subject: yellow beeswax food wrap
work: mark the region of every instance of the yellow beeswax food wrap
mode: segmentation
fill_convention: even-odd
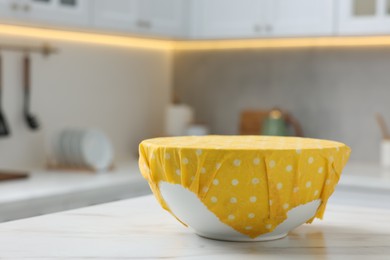
[[[144,140],[139,147],[140,156],[139,162],[142,175],[147,179],[152,190],[162,207],[170,211],[159,191],[159,183],[163,181],[173,184],[179,184],[196,194],[200,201],[224,223],[241,233],[253,238],[272,231],[275,227],[287,218],[287,212],[294,207],[319,199],[322,201],[315,217],[322,218],[328,198],[332,194],[339,179],[343,168],[349,158],[350,148],[344,144],[332,141],[292,137],[254,136],[191,136],[187,137],[172,137]],[[249,214],[254,217],[248,219]]]

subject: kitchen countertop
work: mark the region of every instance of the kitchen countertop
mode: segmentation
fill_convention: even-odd
[[[0,222],[50,213],[122,199],[148,194],[151,191],[139,172],[138,163],[136,159],[120,165],[114,171],[99,173],[54,171],[34,171],[30,174],[30,178],[12,181],[0,182]],[[374,163],[352,162],[347,164],[335,193],[330,200],[335,202],[359,206],[364,205],[371,207],[382,207],[390,209],[390,169],[385,169]]]
[[[137,161],[133,160],[124,164],[120,164],[117,168],[111,171],[98,173],[70,171],[31,171],[29,178],[24,179],[0,182],[0,221],[4,221],[43,214],[101,203],[148,194],[150,190],[146,182],[139,173]]]
[[[343,186],[356,187],[386,190],[390,191],[390,168],[386,168],[377,163],[364,162],[360,162],[352,161],[353,162],[348,162],[343,171],[342,176],[340,182]]]
[[[390,168],[384,168],[377,163],[361,162],[352,161],[348,162],[342,174],[338,185],[334,194],[330,199],[331,203],[333,201],[339,203],[358,206],[363,205],[369,207],[390,209]]]
[[[6,259],[146,259],[168,258],[189,259],[258,259],[263,256],[269,259],[344,259],[390,259],[390,210],[356,207],[333,204],[328,205],[324,221],[316,220],[313,224],[300,226],[283,239],[266,242],[224,242],[202,238],[196,235],[182,225],[160,207],[152,196],[146,196],[112,203],[0,224],[0,257]]]

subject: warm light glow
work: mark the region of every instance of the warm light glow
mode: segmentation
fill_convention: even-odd
[[[93,33],[89,33],[48,29],[0,24],[0,35],[4,35],[13,36],[35,38],[47,40],[56,40],[78,42],[92,44],[98,44],[115,46],[122,47],[156,49],[167,49],[169,50],[173,48],[173,42],[168,40],[148,39],[134,37],[110,35]]]
[[[213,50],[236,49],[251,49],[294,48],[317,47],[353,47],[376,46],[390,46],[390,36],[386,36],[336,37],[298,38],[273,38],[253,39],[231,40],[189,40],[177,41],[157,39],[149,39],[127,36],[121,36],[104,34],[81,32],[68,31],[30,27],[0,24],[0,35],[4,35],[20,37],[24,37],[47,40],[58,40],[92,44],[108,45],[122,47],[167,50]]]
[[[370,46],[390,46],[390,36],[377,36],[355,37],[338,37],[333,37],[302,38],[278,38],[237,40],[191,41],[186,41],[176,42],[175,47],[176,50],[196,50],[241,49],[249,49],[257,48],[261,49],[268,48],[266,49],[275,48],[295,48],[318,47],[347,47]]]

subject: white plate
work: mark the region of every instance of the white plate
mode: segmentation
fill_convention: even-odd
[[[88,166],[96,170],[100,171],[107,170],[111,166],[113,158],[113,151],[112,146],[108,138],[101,131],[94,129],[89,130],[85,130],[82,136],[80,149],[82,161]]]
[[[76,166],[75,162],[74,161],[72,148],[73,130],[69,129],[69,130],[64,131],[62,142],[63,149],[64,153],[65,161],[66,159],[66,164],[70,166]]]
[[[77,167],[81,167],[83,166],[82,161],[80,158],[80,151],[79,153],[80,147],[80,138],[79,136],[81,131],[77,129],[72,129],[70,130],[69,131],[69,138],[67,146],[68,150],[68,155],[71,165]]]

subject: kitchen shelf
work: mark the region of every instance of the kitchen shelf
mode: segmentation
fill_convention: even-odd
[[[93,174],[84,172],[67,171],[34,171],[29,174],[29,178],[21,180],[15,180],[0,183],[0,222],[23,218],[92,205],[128,198],[144,195],[150,193],[147,183],[142,177],[138,169],[138,162],[135,160],[128,163],[119,165],[112,171]]]

